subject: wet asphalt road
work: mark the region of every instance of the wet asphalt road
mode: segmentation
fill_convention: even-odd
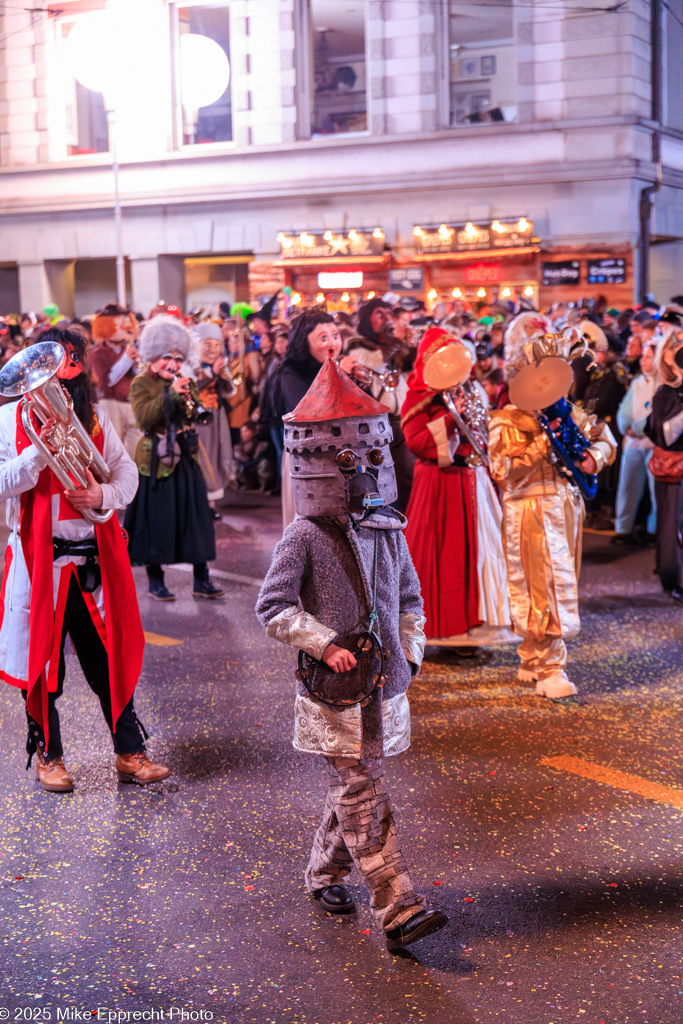
[[[580,687],[583,703],[556,705],[516,682],[514,649],[498,648],[483,664],[463,665],[448,652],[432,651],[411,690],[414,740],[410,753],[386,762],[402,840],[417,885],[451,917],[448,927],[398,959],[387,953],[357,876],[351,876],[360,911],[347,919],[332,919],[304,894],[303,871],[324,795],[324,775],[314,759],[291,749],[293,653],[264,637],[251,610],[278,531],[277,507],[232,508],[217,529],[226,597],[219,603],[192,601],[190,573],[174,568],[167,577],[180,600],[165,606],[147,599],[143,570],[136,570],[144,628],[151,633],[136,708],[151,734],[150,753],[174,769],[170,780],[145,789],[117,784],[107,729],[72,655],[61,707],[66,757],[77,787],[72,795],[45,794],[24,767],[24,720],[19,694],[9,687],[0,689],[0,1004],[13,1020],[84,1019],[82,1012],[157,1011],[156,1019],[225,1021],[243,1024],[481,1024],[503,1020],[516,1024],[681,1024],[683,1020],[682,840],[683,768],[681,699],[683,611],[663,595],[651,573],[652,551],[612,548],[604,535],[588,535],[582,589],[583,635],[571,644],[570,673]]]

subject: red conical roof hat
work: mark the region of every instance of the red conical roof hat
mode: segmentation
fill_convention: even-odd
[[[319,422],[344,418],[375,417],[387,414],[387,408],[365,393],[351,379],[332,359],[328,358],[305,395],[293,411],[282,417],[289,424]]]

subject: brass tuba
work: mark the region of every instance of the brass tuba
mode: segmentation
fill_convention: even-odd
[[[452,339],[441,346],[426,360],[423,373],[424,380],[428,387],[436,391],[441,391],[443,401],[455,423],[461,436],[467,440],[472,448],[472,455],[467,457],[468,465],[472,468],[490,465],[486,448],[487,440],[486,414],[484,408],[469,381],[469,377],[474,364],[474,360],[469,349],[456,339]],[[463,397],[465,410],[463,415],[458,411],[455,400],[458,395]]]
[[[56,342],[45,342],[33,345],[13,356],[0,370],[0,395],[10,398],[26,397],[21,409],[22,424],[28,437],[46,459],[50,468],[65,489],[87,488],[88,482],[85,470],[89,469],[100,483],[106,483],[111,475],[109,467],[97,450],[83,425],[75,414],[71,397],[61,385],[56,374],[64,356],[64,348]],[[48,439],[57,452],[51,451],[37,432],[32,421],[32,411],[43,424],[52,417],[56,421]],[[114,514],[114,509],[102,511],[87,509],[80,513],[92,523],[100,524],[108,521]]]

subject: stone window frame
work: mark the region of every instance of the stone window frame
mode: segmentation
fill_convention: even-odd
[[[230,79],[228,87],[231,97],[232,125],[232,138],[216,142],[198,143],[183,143],[183,113],[181,95],[179,38],[179,8],[210,6],[227,10],[229,21],[229,38],[232,44],[234,8],[232,0],[167,0],[170,54],[170,94],[169,99],[171,106],[171,151],[175,153],[198,154],[220,152],[237,148],[235,117],[235,64],[231,45],[228,57],[230,64]]]
[[[295,94],[297,113],[297,124],[296,137],[297,141],[314,141],[321,138],[340,139],[364,138],[376,134],[372,130],[372,77],[370,73],[369,10],[371,0],[362,0],[364,15],[364,30],[366,69],[366,129],[361,131],[335,133],[330,135],[314,135],[312,131],[312,111],[313,97],[312,80],[313,55],[311,41],[311,23],[310,0],[295,0],[294,20],[296,85]]]
[[[437,114],[439,126],[444,130],[462,131],[464,129],[476,129],[483,124],[490,124],[490,122],[474,123],[452,123],[451,118],[451,90],[450,67],[450,16],[451,0],[442,0],[436,12],[437,16],[437,37],[441,42],[437,55]],[[517,0],[511,0],[513,21],[511,38],[515,47],[519,50],[519,15],[522,8]],[[516,101],[515,105],[517,112],[515,120],[495,123],[501,127],[507,124],[517,124],[520,120],[519,80],[518,79]],[[477,4],[471,0],[470,7]]]

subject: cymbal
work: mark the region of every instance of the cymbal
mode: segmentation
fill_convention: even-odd
[[[428,387],[436,391],[441,391],[456,387],[463,383],[469,376],[474,364],[472,354],[466,346],[457,341],[450,341],[436,350],[425,363],[423,374],[424,380]]]
[[[518,408],[525,411],[541,410],[553,404],[568,393],[574,378],[572,367],[567,361],[560,357],[550,356],[524,366],[515,376],[509,386],[510,401]]]

